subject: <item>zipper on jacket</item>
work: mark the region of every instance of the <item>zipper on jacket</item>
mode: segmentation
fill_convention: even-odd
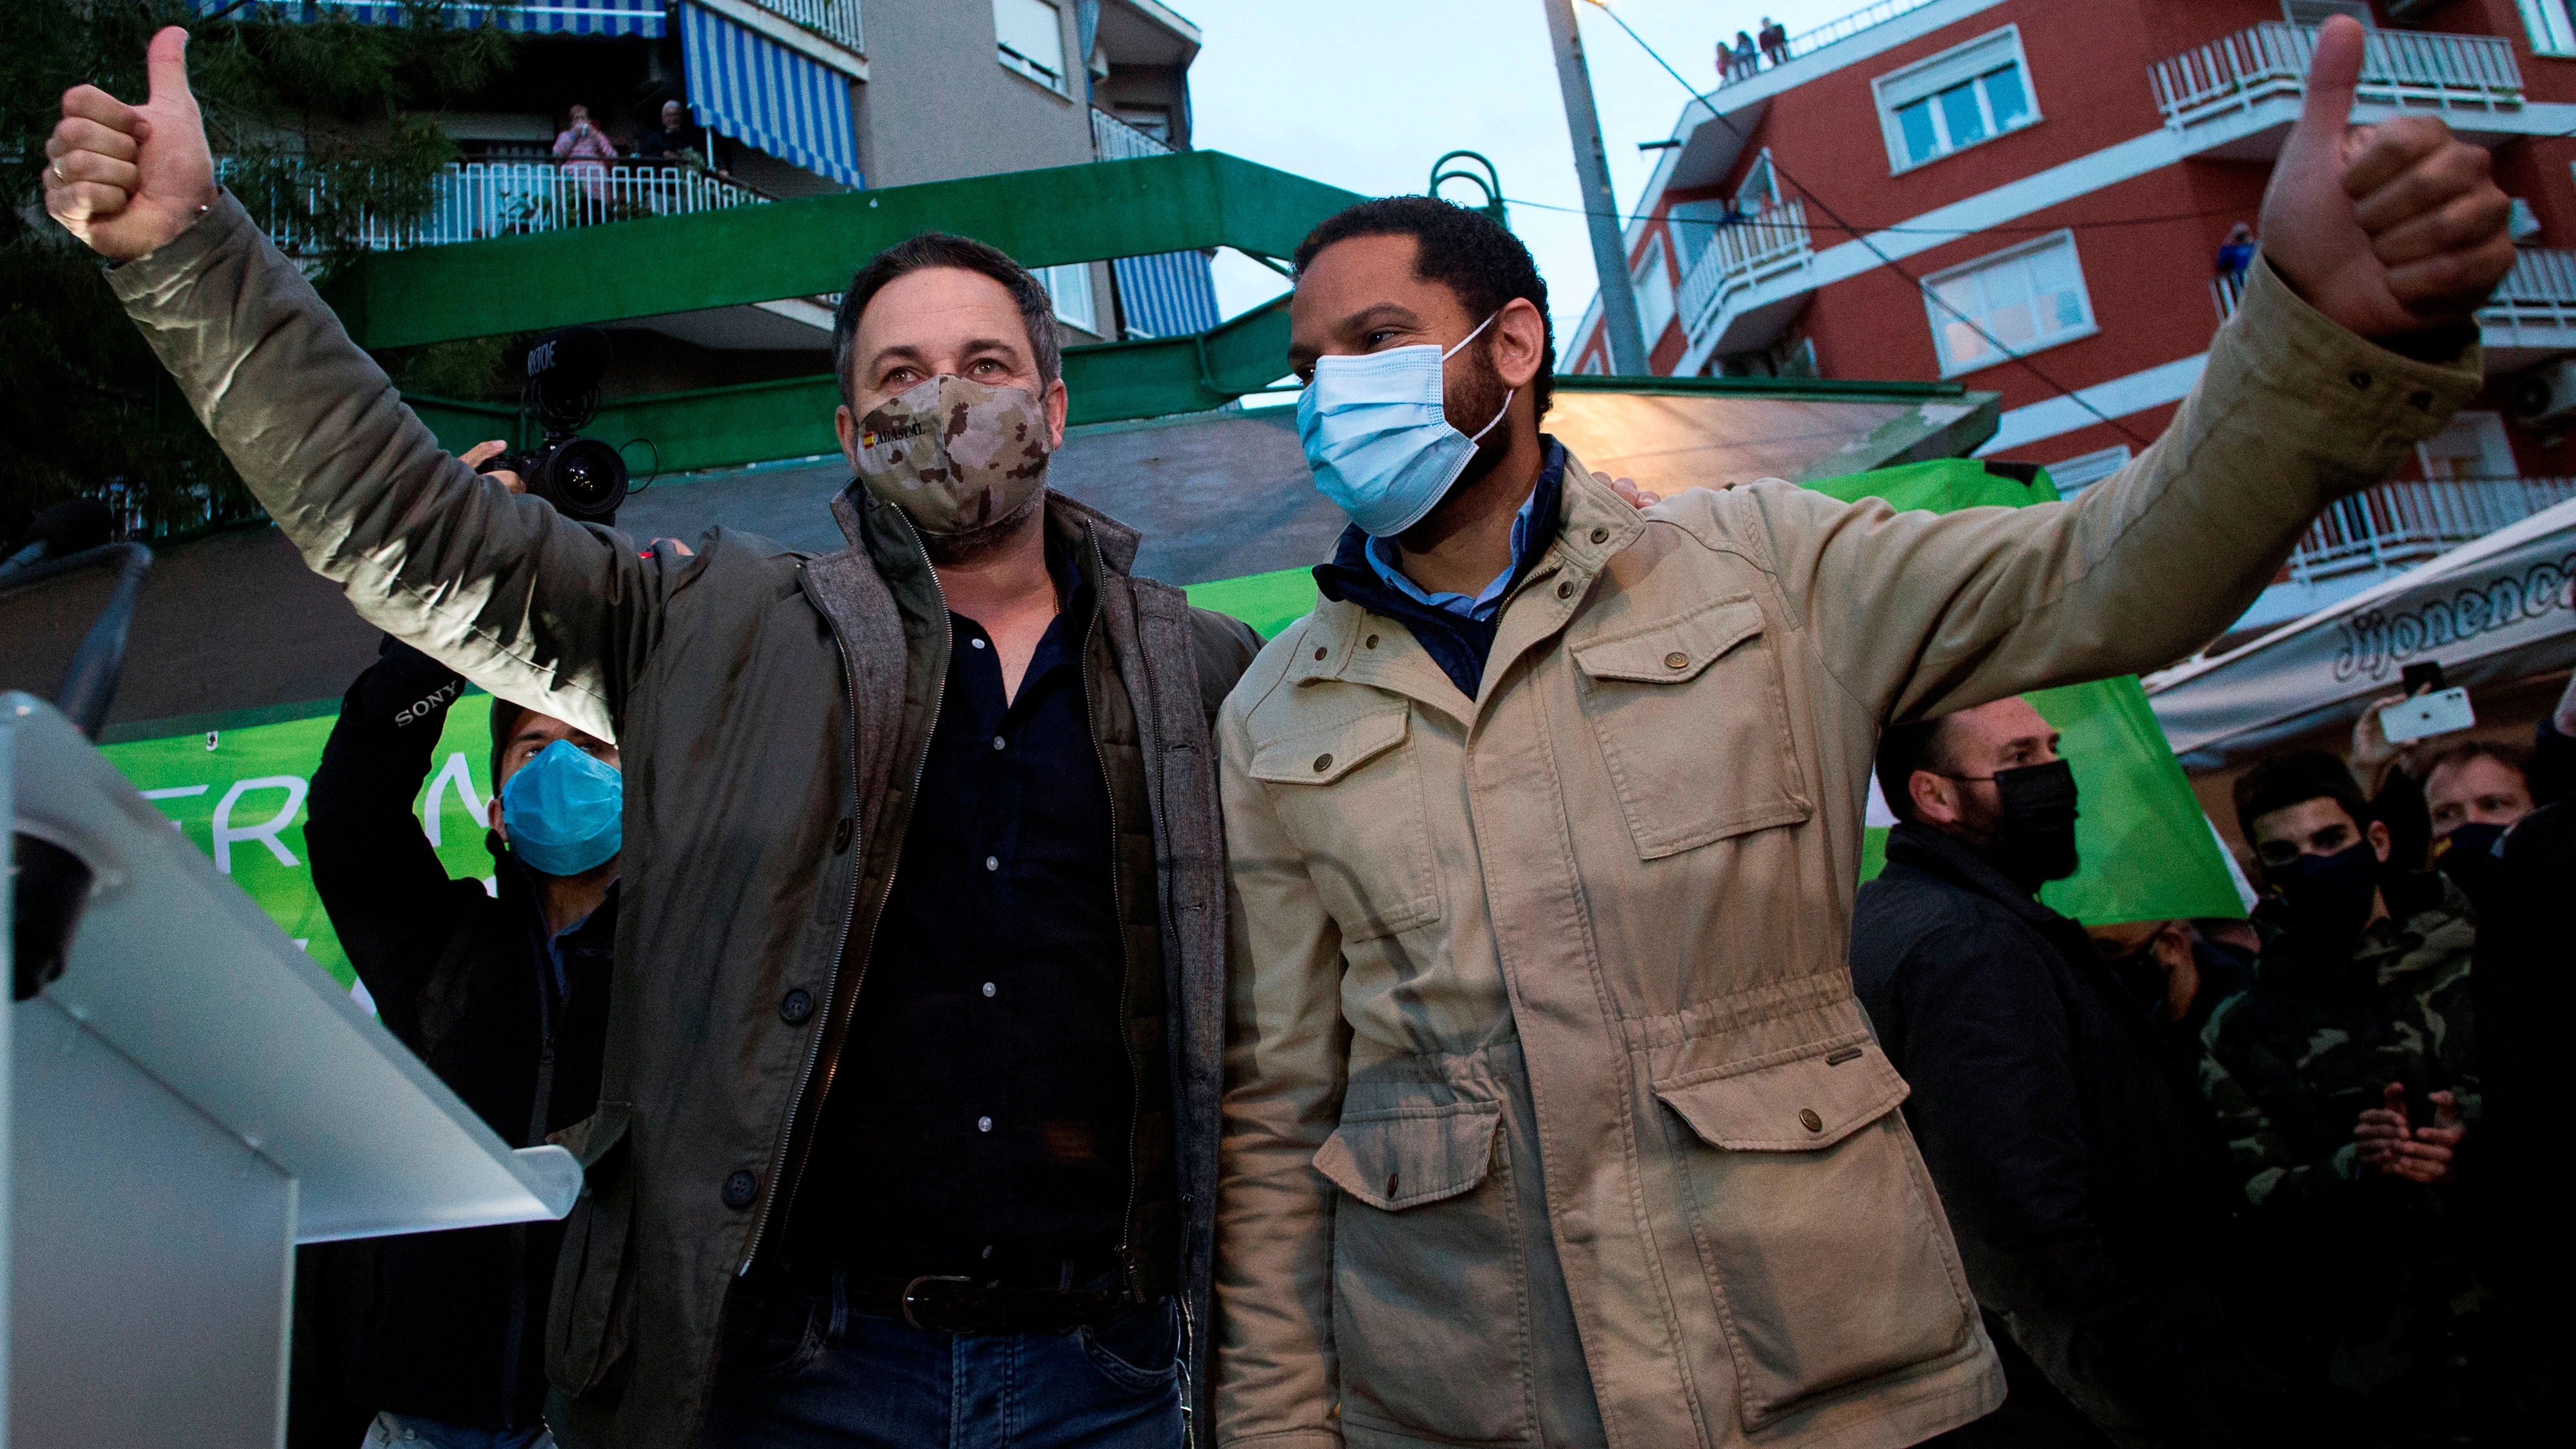
[[[837,997],[837,981],[848,952],[849,939],[863,885],[865,843],[859,836],[855,746],[860,714],[855,671],[837,627],[826,614],[844,670],[853,747],[852,818],[853,883],[844,923],[826,979],[824,1026],[814,1036],[807,1063],[788,1108],[773,1163],[769,1193],[750,1234],[737,1277],[749,1272],[781,1194],[796,1122],[821,1057],[822,1047],[833,1026],[828,1016]],[[905,810],[907,818],[917,797],[944,700],[945,668],[934,682],[931,705],[917,754]],[[896,842],[896,853],[889,863],[888,875],[868,925],[864,947],[857,961],[851,1010],[855,1014],[873,939],[900,866],[900,841]],[[938,625],[953,629],[938,575],[907,516],[902,523],[924,568],[929,571],[939,608]],[[828,1095],[830,1072],[824,1087]]]
[[[1130,1295],[1141,1299],[1141,1274],[1131,1254],[1140,1178],[1139,1131],[1144,1091],[1141,1070],[1130,1032],[1131,987],[1134,969],[1119,882],[1121,854],[1117,796],[1098,735],[1088,666],[1097,638],[1106,592],[1100,581],[1105,569],[1094,536],[1086,524],[1085,545],[1094,580],[1093,612],[1087,625],[1080,675],[1086,703],[1086,722],[1109,805],[1113,911],[1120,941],[1121,974],[1117,1022],[1123,1051],[1129,1065],[1131,1080],[1128,1192],[1120,1223],[1118,1257]]]

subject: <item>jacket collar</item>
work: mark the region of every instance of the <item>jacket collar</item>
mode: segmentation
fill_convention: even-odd
[[[1913,821],[1901,821],[1891,829],[1885,852],[1889,863],[1901,862],[1940,876],[1995,901],[2034,926],[2045,928],[2077,927],[2077,923],[2053,910],[2019,887],[1955,837]]]

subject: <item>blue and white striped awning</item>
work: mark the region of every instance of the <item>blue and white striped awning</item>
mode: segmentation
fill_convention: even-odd
[[[857,155],[848,79],[838,72],[693,4],[680,6],[684,64],[690,111],[700,123],[775,156],[854,188],[865,186]]]
[[[458,3],[448,13],[449,22],[461,28],[477,28],[496,19],[501,29],[526,33],[660,38],[666,33],[664,0],[524,0],[520,5],[496,12],[489,6]],[[198,14],[247,21],[280,18],[290,22],[310,22],[335,14],[361,24],[404,24],[404,6],[385,0],[207,0],[195,0]]]
[[[1220,321],[1209,256],[1197,250],[1116,259],[1112,263],[1128,337],[1172,337],[1210,330]]]

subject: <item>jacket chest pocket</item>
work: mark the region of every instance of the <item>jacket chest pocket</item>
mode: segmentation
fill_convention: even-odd
[[[1802,1049],[1782,1061],[1732,1065],[1657,1084],[1686,1216],[1737,1372],[1742,1426],[1758,1431],[1818,1397],[1955,1354],[1970,1345],[1973,1302],[1930,1183],[1897,1112],[1907,1087],[1872,1040],[1858,1033]]]
[[[1409,746],[1410,711],[1401,707],[1299,732],[1257,745],[1248,772],[1256,779],[1281,788],[1272,793],[1280,815],[1306,849],[1308,870],[1322,901],[1348,944],[1376,940],[1440,920],[1442,910],[1420,779]]]
[[[1813,811],[1794,749],[1781,677],[1759,607],[1749,595],[1738,595],[1635,630],[1585,640],[1571,647],[1582,711],[1591,722],[1610,781],[1641,859],[1656,859],[1743,833],[1806,820]]]

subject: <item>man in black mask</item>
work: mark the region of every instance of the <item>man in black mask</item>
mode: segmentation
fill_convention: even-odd
[[[2388,828],[2369,816],[2361,790],[2340,758],[2307,750],[2264,761],[2237,781],[2234,806],[2270,896],[2254,913],[2264,946],[2255,986],[2217,1008],[2204,1031],[2203,1088],[2226,1136],[2264,1278],[2254,1296],[2279,1307],[2266,1338],[2295,1356],[2297,1377],[2323,1391],[2322,1416],[2309,1426],[2317,1442],[2418,1445],[2455,1442],[2471,1421],[2464,1369],[2478,1288],[2468,1260],[2472,1234],[2462,1216],[2455,1165],[2462,1140],[2476,1135],[2480,1104],[2469,993],[2475,930],[2467,897],[2442,875],[2391,867]]]
[[[1937,1441],[1957,1445],[2206,1445],[2264,1441],[2272,1405],[2230,1331],[2220,1292],[2203,1276],[2218,1259],[2221,1177],[2184,1115],[2157,1041],[2168,1003],[2164,974],[2114,971],[2077,924],[2036,900],[2041,884],[2075,872],[2076,787],[2053,730],[2025,699],[2011,698],[1886,732],[1875,763],[1879,790],[1900,821],[1889,834],[1886,871],[1858,893],[1851,958],[1857,991],[1890,1058],[1914,1089],[1905,1109],[1943,1202],[2010,1383],[2004,1408]]]

